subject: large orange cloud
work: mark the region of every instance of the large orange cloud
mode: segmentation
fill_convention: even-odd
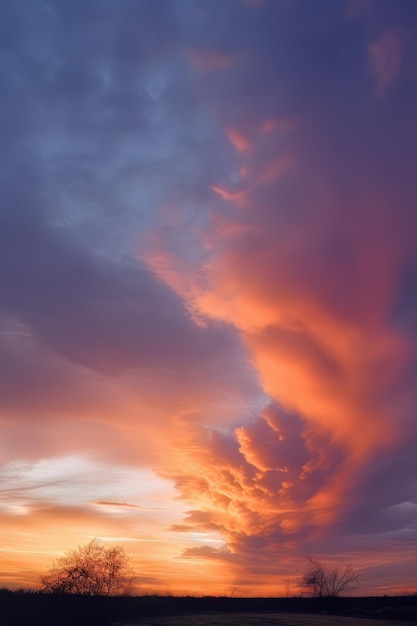
[[[392,404],[412,359],[413,349],[407,337],[392,325],[392,313],[398,294],[398,279],[406,256],[414,254],[415,234],[396,218],[395,207],[377,189],[360,186],[348,202],[329,185],[310,180],[301,192],[294,190],[310,164],[300,152],[290,161],[294,172],[288,172],[278,148],[277,162],[272,159],[263,174],[245,180],[246,204],[227,216],[228,231],[213,229],[208,236],[211,246],[195,272],[184,266],[182,280],[173,285],[196,319],[212,320],[233,325],[238,330],[266,394],[293,415],[297,436],[286,437],[267,415],[233,430],[226,450],[219,439],[215,446],[195,432],[189,446],[179,439],[185,458],[183,476],[173,466],[167,475],[176,481],[177,490],[205,516],[192,515],[187,522],[190,528],[215,528],[224,536],[232,555],[249,555],[251,542],[299,551],[338,533],[352,513],[352,506],[362,506],[356,494],[361,491],[364,472],[386,454],[397,454],[413,427],[408,415],[399,416]],[[296,216],[285,206],[288,188],[303,199]],[[253,153],[251,168],[255,169],[266,160],[261,144]],[[399,428],[399,420],[408,427]]]

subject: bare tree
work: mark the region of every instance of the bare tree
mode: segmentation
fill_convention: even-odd
[[[341,571],[337,568],[329,569],[326,564],[313,557],[308,557],[308,562],[306,570],[302,576],[301,584],[306,589],[312,597],[320,598],[325,597],[337,597],[346,592],[352,591],[358,587],[359,574],[355,572],[352,566],[348,565]]]
[[[129,564],[129,559],[121,546],[108,547],[100,546],[95,539],[84,546],[69,552],[64,556],[56,559],[46,575],[41,578],[44,592],[62,594],[97,595],[119,595],[128,591],[133,581],[133,571]]]
[[[104,550],[103,561],[103,588],[105,595],[114,595],[121,592],[126,593],[130,590],[134,577],[133,572],[129,564],[129,559],[121,546],[115,546]]]

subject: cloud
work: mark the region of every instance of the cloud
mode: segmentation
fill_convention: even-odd
[[[93,504],[95,504],[99,506],[110,507],[119,507],[138,508],[143,508],[140,506],[136,505],[122,502],[102,501],[98,501]]]
[[[232,128],[228,128],[226,131],[227,136],[229,140],[237,151],[237,152],[242,153],[246,153],[250,151],[250,144],[248,140],[240,133],[236,130]]]
[[[369,60],[371,69],[374,75],[377,93],[382,96],[386,93],[394,81],[399,71],[403,59],[404,47],[402,39],[399,33],[394,31],[382,33],[378,38],[369,45]]]
[[[247,193],[244,189],[236,191],[227,189],[221,186],[213,185],[212,187],[213,191],[217,194],[224,200],[229,201],[238,206],[244,205],[247,199]]]
[[[230,68],[235,62],[233,58],[225,53],[213,50],[188,50],[185,55],[188,61],[196,68],[204,72],[208,72],[217,70]]]
[[[415,441],[414,418],[406,406],[414,395],[410,383],[415,345],[408,340],[413,309],[412,278],[404,278],[415,245],[409,199],[413,195],[411,170],[400,171],[395,160],[410,161],[389,129],[398,123],[394,105],[386,105],[381,118],[373,117],[367,94],[357,87],[365,77],[366,37],[356,40],[358,25],[333,9],[319,16],[314,29],[293,18],[291,36],[285,43],[285,59],[291,59],[291,73],[280,65],[277,38],[258,41],[257,58],[247,56],[246,97],[242,103],[239,73],[231,74],[225,93],[216,100],[216,79],[209,79],[210,103],[229,128],[246,128],[229,138],[236,149],[238,162],[248,162],[250,174],[229,184],[207,181],[221,199],[234,200],[244,191],[245,202],[224,218],[233,237],[226,237],[210,223],[200,226],[211,246],[194,267],[181,263],[181,250],[174,257],[181,279],[173,287],[197,319],[213,319],[233,325],[238,331],[257,370],[264,392],[291,417],[287,420],[298,427],[286,438],[263,414],[231,430],[225,447],[213,433],[194,433],[193,444],[185,447],[190,472],[168,472],[186,501],[196,503],[204,515],[184,522],[191,528],[217,528],[234,554],[244,559],[246,572],[255,544],[258,550],[309,552],[315,545],[332,554],[338,542],[350,551],[368,521],[380,546],[395,527],[400,535],[415,517],[414,506],[406,505],[405,492],[410,493],[404,470],[395,465],[408,437]],[[377,91],[395,90],[395,78],[402,62],[403,40],[384,33],[371,53]],[[410,109],[398,128],[404,147],[412,113]],[[368,469],[378,467],[372,487],[365,478]],[[389,486],[379,500],[377,485],[387,484],[383,476],[390,476]],[[283,129],[269,120],[297,120]],[[330,24],[339,24],[337,39],[331,33]],[[230,125],[234,111],[241,124]],[[392,311],[401,327],[401,333],[393,323]],[[274,116],[265,103],[274,102]],[[330,95],[324,85],[332,84]],[[210,445],[216,439],[216,453]]]
[[[274,133],[280,133],[285,134],[289,132],[295,128],[295,121],[290,119],[284,119],[270,118],[265,120],[262,124],[261,129],[261,133],[264,135],[268,135]]]
[[[173,527],[178,531],[216,530],[224,537],[233,553],[245,554],[249,544],[257,538],[263,545],[280,540],[283,544],[290,540],[288,535],[298,534],[305,523],[310,510],[308,499],[315,494],[319,485],[324,483],[334,469],[338,454],[334,455],[333,463],[326,465],[313,438],[309,439],[298,416],[288,414],[274,406],[270,406],[251,424],[236,428],[234,432],[226,436],[214,430],[194,433],[191,449],[182,443],[184,461],[181,474],[174,467],[163,475],[172,479],[185,500],[199,505],[198,509],[190,512],[182,525]]]
[[[263,173],[259,176],[258,181],[261,185],[275,180],[283,175],[292,167],[293,163],[290,157],[283,156],[279,158],[275,161],[269,165],[267,167]]]

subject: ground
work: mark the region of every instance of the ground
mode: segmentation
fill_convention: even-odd
[[[216,614],[206,614],[158,618],[148,618],[142,621],[130,622],[127,626],[399,626],[399,622],[397,621],[329,615],[293,614],[222,614],[218,613]],[[401,622],[401,626],[411,626],[411,622]]]

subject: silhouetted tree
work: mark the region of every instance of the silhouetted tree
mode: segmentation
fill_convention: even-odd
[[[308,561],[306,570],[302,576],[301,584],[309,593],[313,597],[319,598],[326,597],[337,597],[345,592],[352,591],[358,587],[358,582],[359,576],[355,571],[351,565],[347,565],[341,572],[338,568],[330,569],[324,563],[313,557],[308,557]]]
[[[117,595],[128,592],[134,577],[129,563],[129,559],[122,547],[116,546],[107,548],[100,546],[95,539],[84,546],[69,552],[64,556],[56,559],[46,575],[41,578],[44,592],[57,594],[102,595]]]

